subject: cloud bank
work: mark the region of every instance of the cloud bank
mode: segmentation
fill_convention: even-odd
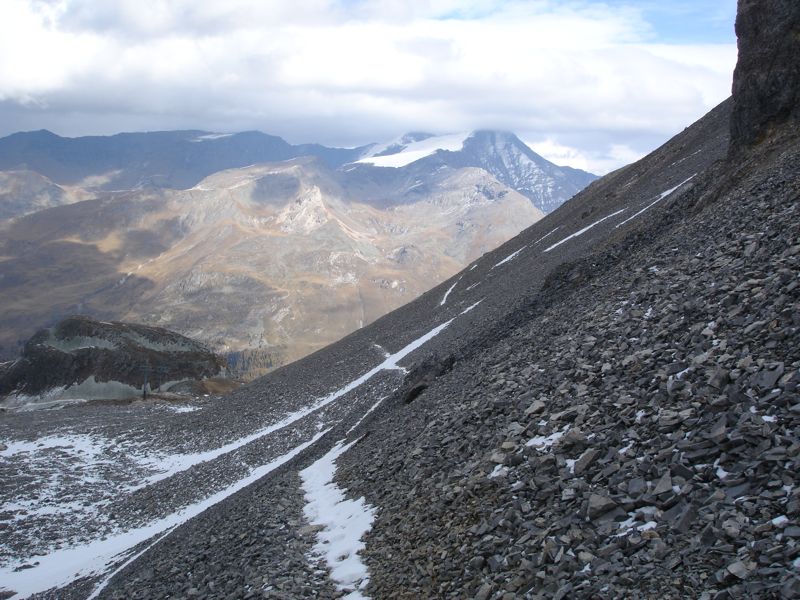
[[[62,135],[106,134],[120,131],[191,128],[219,131],[258,129],[285,137],[288,141],[351,145],[387,140],[410,129],[443,132],[493,128],[511,129],[556,162],[604,172],[637,158],[702,115],[728,95],[737,52],[734,43],[662,43],[645,10],[627,3],[472,0],[292,0],[190,0],[4,0],[0,8],[0,136],[20,130],[48,128]]]

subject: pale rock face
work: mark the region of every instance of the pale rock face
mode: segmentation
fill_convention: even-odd
[[[281,211],[277,218],[276,222],[284,233],[309,234],[329,221],[328,211],[324,204],[319,187],[313,187]]]

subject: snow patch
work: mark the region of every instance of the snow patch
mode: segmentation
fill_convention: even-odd
[[[190,405],[178,405],[168,404],[163,406],[168,411],[180,414],[194,412],[202,410],[202,406]]]
[[[366,503],[363,497],[356,500],[345,499],[343,490],[334,483],[337,459],[351,448],[358,440],[345,445],[343,440],[339,440],[329,452],[300,473],[307,503],[304,508],[304,514],[310,524],[325,527],[318,534],[313,553],[325,559],[331,573],[331,577],[339,590],[350,592],[347,597],[354,600],[369,598],[358,591],[369,582],[369,573],[358,554],[366,545],[360,540],[371,527],[376,510]]]
[[[619,454],[625,454],[630,451],[633,446],[635,442],[633,441],[629,441],[629,443],[618,451]]]
[[[627,513],[629,518],[619,523],[619,527],[622,531],[613,537],[622,537],[634,531],[643,532],[657,528],[657,522],[649,520],[637,526],[638,521],[637,517],[651,517],[656,513],[656,508],[651,506],[646,506],[636,511]]]
[[[146,468],[148,457],[142,455],[138,448],[132,448],[123,443],[100,436],[72,433],[45,436],[33,441],[4,439],[5,448],[0,454],[2,467],[37,474],[36,485],[29,491],[7,496],[11,498],[0,504],[0,513],[14,515],[9,517],[29,527],[39,518],[69,515],[72,520],[78,523],[86,519],[98,519],[98,508],[108,503],[117,493],[133,490],[133,484],[122,483],[117,489],[107,485],[107,473],[119,467],[120,454],[124,455],[126,462],[124,468],[134,474],[138,468]],[[95,497],[93,504],[86,503],[87,497]]]
[[[10,440],[5,443],[7,449],[0,451],[0,456],[9,457],[24,453],[34,453],[57,448],[79,457],[85,461],[102,453],[102,446],[96,439],[84,434],[78,435],[55,435],[43,437],[34,441],[20,440]]]
[[[570,426],[566,426],[563,430],[555,432],[547,436],[537,436],[532,438],[526,442],[526,446],[536,448],[542,450],[552,446],[566,434]]]
[[[221,139],[234,136],[233,133],[209,133],[194,138],[188,141],[197,143],[201,142],[214,140]]]
[[[494,468],[491,473],[487,477],[490,479],[501,477],[504,477],[508,475],[508,468],[502,465],[498,464]]]

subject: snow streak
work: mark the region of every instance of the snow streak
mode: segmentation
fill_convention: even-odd
[[[636,213],[615,226],[615,228],[619,228],[635,218],[639,216],[656,204],[670,195],[675,191],[693,178],[697,174],[694,174],[676,186],[663,192],[658,196],[652,202]]]
[[[534,242],[533,245],[535,245],[539,243],[557,231],[560,227],[557,227],[552,230]]]
[[[524,250],[528,247],[526,245],[511,254],[496,264],[492,267],[493,269],[502,265],[512,260],[517,256]]]
[[[564,243],[585,233],[597,225],[627,210],[624,208],[600,219],[578,231],[557,242],[543,251],[545,252],[549,252]]]
[[[454,284],[447,290],[442,299],[440,303],[440,307],[446,303],[448,297],[453,290],[459,282],[463,276],[458,278]]]
[[[351,592],[345,597],[354,600],[367,598],[359,590],[364,588],[369,580],[368,570],[357,554],[366,547],[361,538],[371,527],[376,510],[366,503],[363,497],[356,500],[346,499],[342,490],[333,481],[336,470],[336,460],[354,445],[358,440],[346,445],[340,439],[329,452],[300,473],[307,503],[304,508],[304,514],[310,524],[324,527],[318,534],[313,553],[324,558],[331,572],[331,577],[339,590]]]

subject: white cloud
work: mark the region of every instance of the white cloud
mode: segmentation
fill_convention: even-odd
[[[530,148],[548,160],[556,164],[564,166],[568,166],[593,172],[596,168],[595,163],[587,153],[578,149],[561,144],[550,138],[534,142],[528,141],[525,142]]]
[[[647,152],[638,151],[624,144],[611,144],[606,148],[601,150],[591,149],[580,149],[561,144],[550,138],[533,142],[525,142],[529,147],[548,160],[556,164],[581,169],[600,174],[605,174],[619,167],[633,162],[643,157]]]
[[[576,149],[589,164],[620,166],[613,161],[642,154],[652,145],[686,126],[728,95],[736,53],[735,45],[661,45],[648,43],[653,31],[638,10],[582,2],[471,0],[384,0],[378,1],[280,0],[160,0],[148,3],[146,11],[138,0],[2,0],[0,16],[0,135],[29,124],[67,134],[103,133],[136,128],[260,129],[298,141],[353,144],[388,138],[407,130],[459,131],[493,126],[526,133],[529,139],[551,140]],[[575,133],[591,132],[596,147],[590,152],[574,142]]]

